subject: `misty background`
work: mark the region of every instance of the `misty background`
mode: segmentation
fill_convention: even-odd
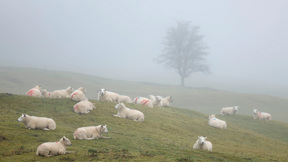
[[[186,86],[197,87],[205,87],[247,93],[263,93],[287,98],[288,84],[287,65],[288,55],[287,43],[288,39],[288,1],[282,0],[227,1],[223,0],[218,1],[206,0],[202,1],[150,0],[135,1],[131,0],[119,1],[38,1],[34,0],[24,1],[9,0],[9,1],[0,0],[0,66],[26,67],[77,72],[114,79],[174,85],[180,85],[180,78],[177,73],[158,64],[154,60],[163,50],[163,40],[169,27],[175,26],[177,20],[191,21],[193,25],[200,26],[199,34],[204,35],[204,40],[209,48],[207,62],[210,66],[212,74],[208,75],[199,73],[194,73],[184,81]]]

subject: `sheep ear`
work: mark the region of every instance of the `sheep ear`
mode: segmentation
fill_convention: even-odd
[[[67,137],[63,136],[63,140],[67,139],[65,138]]]
[[[103,125],[101,125],[101,128],[103,128]]]
[[[24,115],[25,118],[26,116],[26,114],[22,114]]]

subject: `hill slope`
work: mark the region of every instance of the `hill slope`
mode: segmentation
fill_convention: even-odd
[[[218,114],[222,107],[239,105],[239,112],[240,114],[252,116],[253,112],[252,109],[255,108],[271,113],[274,120],[278,120],[288,122],[286,115],[288,111],[287,107],[288,103],[288,99],[264,95],[235,93],[226,91],[215,90],[211,89],[182,87],[174,86],[132,82],[111,80],[103,78],[81,74],[68,72],[64,72],[36,69],[0,67],[0,92],[7,92],[15,94],[25,94],[28,90],[36,85],[40,84],[49,91],[52,91],[58,89],[63,89],[71,86],[75,89],[82,86],[87,89],[87,97],[91,99],[97,99],[97,93],[100,88],[104,88],[122,94],[128,95],[132,98],[139,96],[147,96],[151,94],[165,96],[169,95],[173,96],[173,101],[172,106],[184,108],[208,114],[214,113]]]
[[[79,115],[73,112],[73,106],[76,102],[66,99],[59,99],[37,98],[16,95],[0,94],[0,159],[6,161],[32,161],[55,160],[72,161],[105,160],[109,161],[113,160],[167,161],[183,161],[187,160],[214,161],[220,161],[224,160],[233,161],[245,161],[249,160],[256,161],[288,161],[288,142],[286,136],[288,132],[288,125],[283,123],[274,121],[270,122],[260,121],[256,121],[247,116],[236,116],[218,117],[225,119],[228,124],[228,129],[225,131],[209,127],[207,124],[207,115],[185,109],[156,107],[152,109],[144,107],[140,105],[127,104],[128,107],[140,110],[145,114],[145,121],[141,123],[126,119],[111,116],[116,113],[115,104],[95,101],[96,109],[86,115]],[[74,145],[66,148],[70,151],[78,151],[74,154],[58,156],[47,159],[35,155],[36,149],[41,143],[49,141],[57,141],[63,136],[68,137]],[[51,117],[57,122],[57,129],[53,131],[31,130],[25,129],[23,123],[17,123],[17,119],[22,113],[26,113],[30,115]],[[112,137],[112,139],[88,140],[90,141],[73,140],[73,133],[76,128],[86,126],[94,125],[107,124],[109,132],[106,136]],[[194,143],[199,135],[208,136],[208,140],[213,143],[213,152],[191,149]]]

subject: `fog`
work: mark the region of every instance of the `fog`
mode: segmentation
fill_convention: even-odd
[[[208,75],[197,73],[193,74],[185,80],[187,86],[196,87],[206,87],[246,93],[262,93],[284,97],[288,97],[288,80],[287,69],[288,51],[287,47],[288,37],[288,1],[282,0],[273,1],[269,0],[257,0],[231,1],[223,0],[215,1],[211,0],[197,1],[185,0],[181,1],[171,0],[153,0],[95,1],[52,0],[48,1],[27,0],[29,1],[0,0],[0,66],[9,66],[26,67],[77,72],[115,79],[174,85],[180,85],[180,78],[172,69],[167,69],[153,61],[163,50],[163,40],[169,27],[175,26],[177,20],[191,21],[193,25],[200,26],[199,34],[205,35],[204,40],[209,47],[207,61],[210,66],[212,73]]]

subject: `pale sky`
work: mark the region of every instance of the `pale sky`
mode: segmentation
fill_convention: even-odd
[[[205,0],[201,1],[187,0],[178,1],[174,0],[131,0],[115,1],[107,0],[103,1],[97,0],[90,1],[60,0],[39,1],[35,0],[18,1],[14,0],[0,0],[0,66],[32,67],[36,68],[78,72],[115,79],[147,82],[165,84],[180,85],[180,78],[176,73],[157,64],[153,61],[161,52],[163,48],[162,42],[168,28],[176,25],[177,20],[191,21],[193,25],[200,26],[199,34],[204,35],[204,40],[209,47],[207,61],[213,73],[209,75],[199,74],[192,74],[190,78],[186,79],[186,85],[194,87],[208,87],[226,90],[273,94],[282,93],[288,93],[288,76],[286,71],[288,67],[288,49],[287,45],[288,39],[288,1],[284,0],[273,1],[269,0]],[[253,91],[250,87],[256,88]]]

